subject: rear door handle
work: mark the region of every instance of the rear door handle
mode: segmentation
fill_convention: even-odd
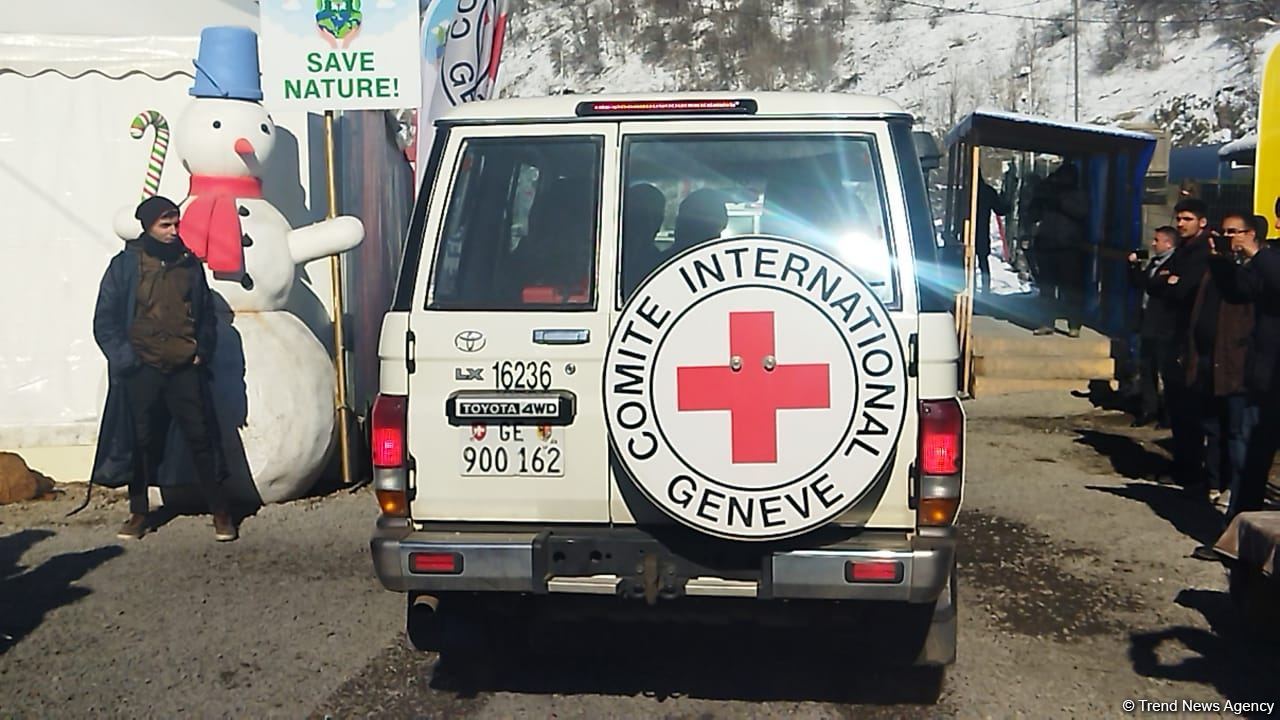
[[[533,334],[533,342],[537,344],[552,345],[566,345],[587,344],[590,339],[590,333],[588,329],[534,329]]]

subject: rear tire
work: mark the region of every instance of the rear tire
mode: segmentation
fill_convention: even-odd
[[[917,697],[920,703],[931,705],[936,704],[940,699],[945,689],[947,666],[934,666],[916,668],[914,672],[918,674],[914,680],[918,693]]]

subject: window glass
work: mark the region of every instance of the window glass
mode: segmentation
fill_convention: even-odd
[[[598,137],[471,139],[465,143],[455,175],[438,250],[431,305],[432,309],[529,309],[563,307],[590,307],[593,303],[602,156],[602,143]]]
[[[628,138],[625,148],[625,188],[622,207],[622,296],[624,301],[653,269],[674,254],[710,239],[737,235],[762,234],[793,238],[828,251],[854,269],[888,305],[896,302],[897,288],[882,176],[874,141],[866,136],[793,134],[785,135],[667,135]]]
[[[943,263],[941,231],[934,218],[935,197],[928,192],[926,182],[927,176],[922,169],[910,129],[905,123],[893,123],[890,128],[905,196],[915,261],[919,303],[921,312],[947,312],[953,310],[955,291],[948,287],[946,268]]]

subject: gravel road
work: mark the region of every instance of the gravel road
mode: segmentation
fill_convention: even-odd
[[[88,510],[69,520],[61,517],[80,500],[80,488],[57,500],[0,508],[0,717],[583,717],[1124,717],[1124,701],[1274,702],[1280,699],[1280,649],[1237,623],[1221,566],[1187,557],[1198,540],[1214,536],[1218,516],[1150,478],[1168,456],[1156,432],[1130,430],[1127,417],[1077,400],[1032,396],[970,403],[968,482],[962,522],[960,658],[937,705],[919,705],[917,674],[883,670],[731,627],[638,635],[613,627],[580,628],[556,642],[566,651],[589,641],[608,652],[497,657],[479,666],[406,650],[401,638],[403,600],[381,589],[372,574],[366,545],[376,506],[370,492],[339,493],[263,509],[245,521],[240,542],[216,545],[207,517],[176,516],[140,542],[117,543],[113,531],[127,509],[119,495],[100,494]]]

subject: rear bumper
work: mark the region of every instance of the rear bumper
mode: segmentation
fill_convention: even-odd
[[[639,530],[598,528],[551,533],[542,528],[482,530],[414,529],[403,521],[381,520],[371,542],[375,571],[386,589],[401,592],[569,593],[636,596],[645,585],[662,585],[661,597],[704,596],[786,599],[863,600],[935,604],[948,582],[955,559],[955,537],[952,531],[929,537],[890,531],[863,531],[853,537],[811,548],[760,551],[757,568],[724,573],[699,567]],[[845,578],[848,562],[901,562],[900,580],[888,582],[850,582]],[[415,553],[446,553],[461,556],[459,572],[448,574],[412,573],[410,556]],[[599,573],[579,566],[575,569],[556,571],[549,556],[564,560],[556,542],[571,554],[578,548],[591,548],[592,563],[600,561]],[[644,549],[633,557],[657,556],[665,559],[650,566],[603,559],[617,555],[619,559],[638,548]]]

